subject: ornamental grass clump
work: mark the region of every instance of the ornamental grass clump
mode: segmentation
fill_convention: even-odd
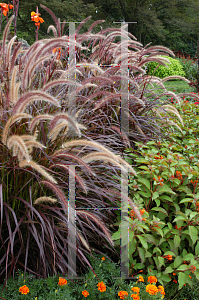
[[[106,29],[94,34],[92,30],[98,22],[92,24],[86,33],[80,34],[79,31],[86,20],[81,22],[75,32],[75,38],[63,35],[64,23],[60,27],[60,21],[53,13],[55,25],[48,28],[54,32],[54,38],[36,41],[28,50],[22,50],[22,44],[17,42],[15,35],[8,43],[7,39],[13,16],[9,20],[2,37],[0,78],[1,82],[0,116],[0,159],[1,171],[0,194],[0,233],[1,237],[0,246],[0,278],[11,276],[20,267],[38,276],[46,277],[60,272],[64,277],[68,270],[77,276],[87,264],[93,269],[85,255],[91,252],[91,248],[100,249],[103,240],[103,248],[113,255],[117,256],[109,227],[115,220],[115,214],[110,210],[102,211],[103,208],[121,206],[120,182],[121,172],[136,175],[135,169],[122,158],[123,149],[138,139],[147,140],[161,133],[161,128],[156,121],[159,117],[163,123],[177,125],[168,118],[170,113],[181,119],[176,109],[157,100],[166,95],[174,95],[170,92],[164,92],[157,96],[148,88],[148,84],[158,83],[164,88],[161,80],[146,75],[143,68],[148,61],[155,60],[164,63],[160,58],[156,58],[157,53],[165,52],[173,55],[172,51],[162,46],[144,48],[129,34],[116,28]],[[127,57],[121,55],[121,41],[116,42],[116,37],[121,36],[129,39],[130,73],[121,77],[125,84],[129,82],[130,109],[127,115],[131,121],[129,135],[122,128],[120,133],[121,64],[127,63]],[[76,272],[74,260],[69,264],[68,245],[76,251],[77,259]],[[71,46],[76,48],[75,65],[68,46],[68,38]],[[141,215],[131,200],[127,198],[138,219],[142,220]],[[60,49],[60,57],[53,53],[53,49]],[[76,235],[76,247],[70,240]],[[68,198],[76,201],[73,208]],[[50,10],[43,6],[42,7],[52,14]],[[178,102],[181,99],[174,94]],[[106,65],[112,65],[111,69]],[[150,52],[151,56],[146,58]]]

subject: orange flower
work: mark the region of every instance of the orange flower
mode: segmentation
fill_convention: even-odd
[[[85,290],[83,292],[82,290],[82,294],[85,298],[86,297],[90,294]]]
[[[154,276],[150,276],[148,277],[148,281],[151,285],[151,283],[156,283],[157,282],[157,278]]]
[[[19,288],[19,292],[21,292],[21,294],[25,294],[25,296],[28,292],[29,294],[29,288],[25,285]]]
[[[146,292],[147,292],[151,295],[156,295],[158,293],[158,289],[155,285],[151,284],[148,284],[146,287]]]
[[[105,259],[105,257],[100,258],[104,261]]]
[[[174,277],[176,274],[177,273],[173,273]]]
[[[35,13],[33,10],[31,13],[31,20],[35,22],[35,24],[38,28],[39,30],[40,26],[41,25],[39,24],[44,22],[43,18],[40,17],[40,13]]]
[[[119,290],[118,295],[120,298],[121,299],[125,299],[126,297],[127,295],[128,297],[128,293],[125,291],[120,291]]]
[[[132,300],[140,300],[140,298],[138,294],[133,294],[130,296],[134,299]]]
[[[169,261],[170,260],[171,262],[172,258],[172,255],[165,255],[164,258],[165,258]]]
[[[176,171],[176,178],[179,178],[177,179],[182,180],[183,179],[182,174],[180,171]]]
[[[2,10],[3,15],[6,16],[7,16],[7,15],[9,11],[9,7],[10,9],[13,8],[13,5],[8,4],[4,3],[0,3],[0,6]]]
[[[140,288],[138,287],[134,287],[130,289],[135,293],[139,294],[140,290]]]
[[[173,282],[176,283],[177,283],[177,280],[174,279]]]
[[[67,280],[63,278],[59,277],[59,282],[58,283],[60,286],[67,285]]]
[[[104,283],[102,282],[104,281],[101,282],[97,284],[98,288],[99,291],[102,292],[106,291],[106,287]]]
[[[144,208],[140,210],[140,214],[143,215],[145,213],[145,209]]]
[[[138,279],[138,282],[144,282],[144,280],[143,276],[140,275]]]
[[[165,291],[163,286],[158,286],[158,291],[163,295],[165,295]]]
[[[196,269],[196,267],[192,265],[191,266],[189,269],[192,273],[194,273]]]

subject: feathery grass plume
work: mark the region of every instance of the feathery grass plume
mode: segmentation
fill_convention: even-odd
[[[87,219],[87,217],[94,221],[103,231],[105,235],[107,238],[107,239],[112,246],[114,246],[114,243],[109,232],[106,227],[99,219],[100,218],[98,218],[92,214],[86,211],[80,210],[76,210],[76,213],[79,215],[83,215],[83,217]]]
[[[32,118],[32,116],[28,114],[24,113],[19,113],[21,114],[16,114],[13,116],[11,116],[5,125],[3,130],[2,137],[2,142],[5,146],[6,145],[6,141],[8,136],[9,130],[11,126],[11,125],[20,120],[23,118]]]
[[[37,198],[34,202],[35,205],[45,202],[52,204],[54,204],[58,202],[57,199],[52,198],[50,197],[45,196]]]
[[[166,96],[166,95],[174,97],[177,101],[180,106],[181,104],[181,100],[183,100],[179,97],[180,95],[181,94],[176,95],[176,94],[170,91],[166,91],[168,92],[165,92],[159,96]]]
[[[190,93],[179,93],[178,96],[181,97],[181,96],[184,97],[182,96],[188,97],[195,98],[193,99],[199,100],[199,95]]]
[[[145,136],[145,134],[142,130],[138,123],[129,112],[127,113],[126,111],[125,113],[128,117],[130,121],[134,124],[136,129],[138,130],[141,135]]]
[[[45,56],[44,56],[39,59],[35,62],[34,63],[32,66],[32,68],[29,68],[29,72],[28,74],[31,79],[31,76],[33,76],[33,74],[38,65],[42,63],[43,65],[46,61],[50,61],[49,60],[52,56],[52,54],[50,54]]]
[[[27,161],[28,162],[30,162],[30,158],[27,147],[26,147],[25,143],[21,137],[17,135],[12,135],[12,136],[8,138],[7,142],[7,146],[10,150],[14,145],[18,146],[18,147],[21,151],[23,155]]]
[[[19,70],[19,66],[15,66],[13,69],[11,77],[10,86],[10,99],[13,104],[15,104],[17,102],[18,98],[18,93],[21,82],[18,82],[17,84],[16,80],[17,74]]]
[[[71,173],[76,180],[77,178],[77,180],[82,188],[87,195],[88,189],[84,181],[81,177],[81,176],[76,173],[78,172],[73,172],[73,170],[70,170]],[[58,167],[62,168],[68,172],[69,172],[69,165],[62,164],[58,163],[52,165],[48,168]]]
[[[9,42],[7,48],[7,55],[5,57],[5,65],[8,70],[9,68],[10,61],[11,55],[11,50],[14,43],[17,37],[18,36],[14,36]]]
[[[11,22],[13,21],[14,17],[14,16],[13,14],[7,23],[6,27],[5,28],[3,33],[2,44],[1,59],[2,57],[4,67],[6,68],[6,42],[8,34],[9,34]]]
[[[82,161],[83,159],[85,163],[87,163],[96,160],[104,160],[104,162],[109,162],[116,165],[126,172],[128,170],[122,165],[125,165],[135,176],[136,174],[134,170],[127,162],[117,155],[111,155],[107,153],[99,152],[95,152],[86,155],[82,157]]]
[[[57,31],[57,30],[54,25],[50,25],[47,30],[47,34],[48,33],[52,30],[52,31],[54,35],[54,37],[57,37],[58,36]]]
[[[186,78],[181,76],[173,75],[172,76],[168,76],[162,79],[161,82],[165,82],[169,80],[175,79],[179,79],[185,81],[185,82],[190,83],[190,81]]]
[[[26,160],[22,160],[21,162],[20,160],[19,167],[22,168],[27,167],[31,167],[46,178],[50,182],[54,184],[57,184],[57,182],[48,172],[44,170],[42,166],[38,164],[31,160],[30,161]]]
[[[34,147],[41,148],[46,148],[44,145],[36,141],[30,140],[29,141],[25,141],[25,144],[27,148],[31,147],[30,148]]]
[[[88,172],[94,176],[97,176],[94,172],[90,167],[90,166],[83,161],[81,157],[80,159],[80,157],[70,153],[60,153],[56,154],[54,156],[54,153],[51,157],[53,158],[64,159],[68,158],[73,159],[79,163],[81,165],[79,166],[84,166]]]
[[[20,99],[17,102],[13,109],[12,113],[14,114],[18,113],[22,113],[25,109],[28,104],[31,104],[29,103],[36,100],[45,101],[51,103],[53,103],[55,106],[60,107],[60,105],[58,101],[53,97],[51,95],[44,93],[46,92],[40,91],[33,91],[25,93],[22,97],[21,95]]]
[[[69,85],[79,86],[81,87],[82,85],[74,80],[67,79],[63,80],[57,79],[59,80],[54,80],[48,83],[44,86],[42,90],[45,91],[46,91],[52,87],[64,84]]]
[[[91,250],[85,239],[84,239],[82,235],[78,229],[79,228],[76,228],[76,232],[79,238],[86,249],[91,253]]]
[[[119,160],[128,167],[133,174],[136,175],[136,173],[130,165],[121,158],[118,156],[117,156],[112,152],[102,145],[96,142],[92,141],[90,141],[82,139],[83,140],[78,140],[67,142],[62,145],[62,149],[55,151],[54,154],[55,155],[59,153],[64,151],[66,149],[70,148],[74,146],[89,146],[101,150],[106,153],[111,157],[114,159]]]
[[[53,120],[50,123],[50,130],[51,130],[56,126],[57,122],[61,122],[59,121],[63,120],[67,121],[70,126],[71,124],[71,126],[76,132],[80,137],[81,135],[81,133],[77,124],[73,118],[67,113],[59,113],[55,115]]]
[[[64,134],[66,134],[68,131],[68,122],[66,122],[65,120],[63,121],[59,124],[56,125],[53,129],[49,131],[48,136],[48,138],[52,140],[53,142],[56,139],[59,133],[62,129],[66,127]]]
[[[171,63],[167,58],[161,57],[152,57],[150,58],[146,58],[141,61],[138,65],[140,67],[146,64],[147,63],[152,62],[156,62],[168,68],[167,62],[168,64],[172,64]]]
[[[38,115],[34,117],[33,117],[32,121],[29,122],[29,129],[31,133],[33,132],[34,128],[37,124],[38,122],[42,120],[42,121],[47,120],[53,120],[54,116],[53,115],[45,114],[40,114],[42,115]]]
[[[158,121],[163,124],[164,124],[165,127],[167,123],[169,127],[170,125],[175,127],[180,131],[182,132],[180,133],[183,133],[182,129],[177,125],[179,124],[177,124],[171,120],[170,119],[166,119],[162,120],[162,119]],[[159,116],[161,118],[163,117],[156,111],[156,112]]]
[[[173,114],[177,116],[183,127],[184,125],[183,121],[178,111],[174,106],[167,104],[166,105],[162,105],[164,106],[160,107],[167,111],[172,113]]]

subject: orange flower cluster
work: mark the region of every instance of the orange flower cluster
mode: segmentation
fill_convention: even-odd
[[[67,285],[67,280],[63,278],[59,277],[59,282],[58,283],[60,286]]]
[[[177,225],[175,225],[175,229],[180,230],[182,230],[182,227],[179,227],[178,229]]]
[[[164,258],[165,258],[169,261],[173,260],[172,259],[172,255],[165,255]]]
[[[131,219],[135,218],[135,214],[134,210],[131,210],[129,214],[130,214]],[[141,216],[145,213],[145,209],[143,207],[140,211]],[[141,219],[144,221],[147,219],[143,218]]]
[[[13,5],[4,3],[0,3],[1,10],[4,16],[8,16],[7,15],[9,11],[9,9],[12,9],[13,7]]]
[[[164,159],[164,157],[160,155],[161,156],[154,156],[155,159]]]
[[[90,294],[85,290],[83,292],[82,290],[82,294],[85,298],[86,297]]]
[[[120,299],[124,299],[128,296],[128,292],[124,291],[120,291],[119,290],[118,295],[120,298]]]
[[[196,210],[199,211],[199,201],[197,201],[196,204]]]
[[[39,17],[41,14],[37,13],[36,14],[33,10],[31,13],[31,20],[35,22],[35,24],[38,28],[39,30],[40,26],[40,23],[43,23],[44,22],[43,18]]]
[[[100,258],[104,261],[105,259],[105,257]]]
[[[25,296],[28,292],[29,294],[29,288],[25,285],[19,288],[19,292],[21,292],[21,294],[25,294]]]
[[[144,282],[144,280],[143,276],[140,275],[138,278],[138,282]]]
[[[60,48],[55,48],[51,51],[54,53],[58,52],[57,53],[57,58],[58,60],[63,53],[63,50],[59,47]]]
[[[157,278],[154,276],[150,276],[148,277],[148,281],[151,285],[153,283],[157,283]]]
[[[165,291],[163,286],[158,286],[158,291],[163,295],[162,299],[163,297],[164,299]]]
[[[192,181],[194,180],[189,181],[194,185],[196,185],[198,182],[198,180]]]
[[[153,177],[154,181],[158,182],[158,184],[162,186],[164,181],[164,179],[159,176],[158,177],[158,181],[155,177],[154,179]]]
[[[191,266],[189,269],[193,274],[196,270],[196,267],[192,265]]]
[[[139,294],[140,290],[140,288],[138,287],[134,287],[130,289],[135,293]]]
[[[106,291],[106,287],[104,283],[103,282],[103,281],[99,283],[98,283],[97,287],[98,285],[98,289],[101,293],[102,292]]]
[[[131,298],[133,298],[133,300],[140,300],[139,294],[133,294],[132,293]]]
[[[176,283],[177,283],[177,280],[174,279],[173,282]]]
[[[179,178],[177,179],[182,180],[183,179],[182,174],[180,171],[176,171],[176,178]]]
[[[155,285],[151,284],[148,284],[146,287],[146,292],[147,292],[151,295],[156,295],[158,293],[158,289]]]

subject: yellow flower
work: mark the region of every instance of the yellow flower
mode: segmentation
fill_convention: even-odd
[[[147,292],[151,295],[156,295],[158,293],[158,289],[155,285],[151,284],[148,284],[146,287],[146,292]]]
[[[140,275],[138,279],[138,282],[144,282],[144,280],[143,276]]]

